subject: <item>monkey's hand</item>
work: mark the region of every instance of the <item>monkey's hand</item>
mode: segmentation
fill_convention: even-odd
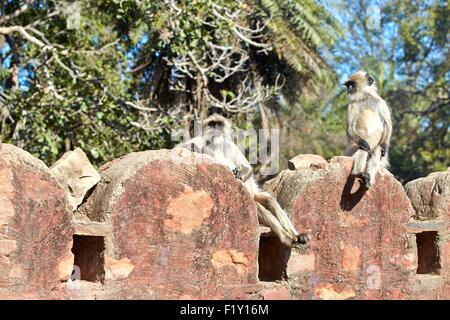
[[[237,167],[235,167],[232,171],[234,175],[237,179],[242,180],[241,172],[239,168]]]
[[[387,153],[389,147],[386,143],[382,143],[380,146],[381,150],[381,156],[384,157]]]
[[[371,149],[368,143],[364,140],[360,138],[357,142],[357,144],[361,150],[368,152],[372,151],[371,150]]]

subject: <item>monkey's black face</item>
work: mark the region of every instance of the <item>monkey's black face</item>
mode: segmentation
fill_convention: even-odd
[[[224,134],[224,123],[221,121],[217,121],[213,120],[209,122],[208,121],[207,125],[209,132],[209,134],[213,136],[218,137]]]
[[[216,130],[222,130],[224,126],[224,123],[221,121],[211,121],[208,123],[208,127],[209,127]]]
[[[346,85],[347,91],[349,94],[353,94],[356,93],[357,89],[356,84],[354,81],[348,81],[344,83],[345,87]]]

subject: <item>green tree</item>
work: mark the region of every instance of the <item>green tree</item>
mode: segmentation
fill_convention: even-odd
[[[164,145],[164,134],[170,136],[168,132],[160,131],[144,131],[131,125],[135,121],[139,121],[140,113],[126,104],[134,99],[129,88],[130,80],[123,74],[127,67],[126,52],[121,43],[121,34],[114,29],[115,20],[106,13],[99,10],[94,1],[76,2],[72,4],[60,1],[9,1],[1,3],[0,36],[3,40],[1,62],[2,60],[3,109],[7,111],[7,117],[3,117],[1,133],[5,141],[14,143],[49,163],[53,162],[65,151],[78,146],[87,151],[93,161],[99,163],[137,149],[155,147]]]
[[[236,119],[238,124],[246,117],[266,129],[272,126],[271,119],[281,107],[272,98],[277,95],[294,102],[305,90],[312,79],[324,76],[329,67],[321,60],[318,49],[332,42],[324,28],[332,28],[332,20],[317,1],[284,1],[273,2],[200,0],[151,1],[147,0],[58,1],[52,0],[11,0],[0,4],[1,66],[0,75],[3,89],[1,133],[5,141],[14,143],[50,163],[67,150],[80,146],[88,152],[95,163],[99,164],[131,151],[172,146],[171,134],[179,129],[188,129],[192,121],[212,112],[219,112]],[[284,32],[289,33],[285,38],[279,38]],[[297,52],[296,46],[302,47],[302,52]]]

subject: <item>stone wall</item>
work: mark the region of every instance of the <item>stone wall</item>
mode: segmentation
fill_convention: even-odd
[[[0,298],[22,296],[36,297],[47,294],[70,276],[73,266],[73,256],[71,252],[73,232],[71,222],[71,216],[67,208],[65,193],[52,176],[44,163],[22,150],[11,145],[3,144],[0,153]]]
[[[379,172],[376,178],[376,184],[368,190],[361,188],[359,182],[350,176],[353,159],[346,157],[335,157],[327,163],[313,159],[309,166],[303,166],[293,170],[285,170],[265,185],[266,190],[273,192],[282,206],[290,213],[296,226],[301,226],[310,232],[313,239],[309,250],[299,253],[286,250],[284,258],[277,259],[278,265],[268,262],[272,253],[270,247],[279,245],[273,240],[264,242],[270,253],[260,257],[260,275],[262,270],[272,276],[283,274],[283,295],[288,290],[290,298],[299,299],[373,299],[450,298],[448,291],[448,271],[450,267],[447,232],[449,213],[450,172],[436,173],[425,178],[410,182],[406,187],[407,195],[402,185],[386,170]],[[413,200],[413,207],[408,196]]]
[[[183,150],[162,150],[133,153],[106,164],[99,169],[100,181],[82,154],[78,151],[66,155],[50,169],[42,162],[19,148],[3,143],[0,153],[0,299],[324,299],[404,299],[423,298],[450,299],[450,239],[448,235],[450,172],[437,173],[411,182],[405,188],[387,171],[379,172],[375,186],[368,191],[359,188],[359,182],[350,177],[352,158],[336,157],[328,162],[317,156],[301,156],[275,178],[265,184],[264,188],[274,194],[300,231],[307,231],[313,238],[308,248],[291,250],[285,247],[265,227],[258,227],[255,204],[243,186],[226,168],[211,162],[209,158]]]

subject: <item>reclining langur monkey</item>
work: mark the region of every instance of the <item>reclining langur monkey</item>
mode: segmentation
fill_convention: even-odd
[[[304,245],[310,240],[308,235],[298,232],[293,225],[286,213],[271,194],[260,189],[253,176],[252,167],[241,151],[235,144],[232,139],[232,131],[230,122],[222,116],[215,114],[202,121],[202,136],[196,137],[177,146],[189,149],[189,150],[210,155],[216,162],[228,167],[238,179],[242,180],[246,188],[254,198],[257,207],[258,219],[261,224],[271,228],[273,232],[277,235],[282,243],[290,247]]]
[[[346,130],[348,139],[350,143],[345,153],[352,156],[354,160],[352,175],[361,177],[364,186],[367,188],[374,184],[376,174],[378,170],[388,165],[388,152],[392,129],[391,115],[388,107],[385,102],[377,93],[373,77],[369,74],[362,71],[358,71],[345,81],[350,100],[347,112]]]

